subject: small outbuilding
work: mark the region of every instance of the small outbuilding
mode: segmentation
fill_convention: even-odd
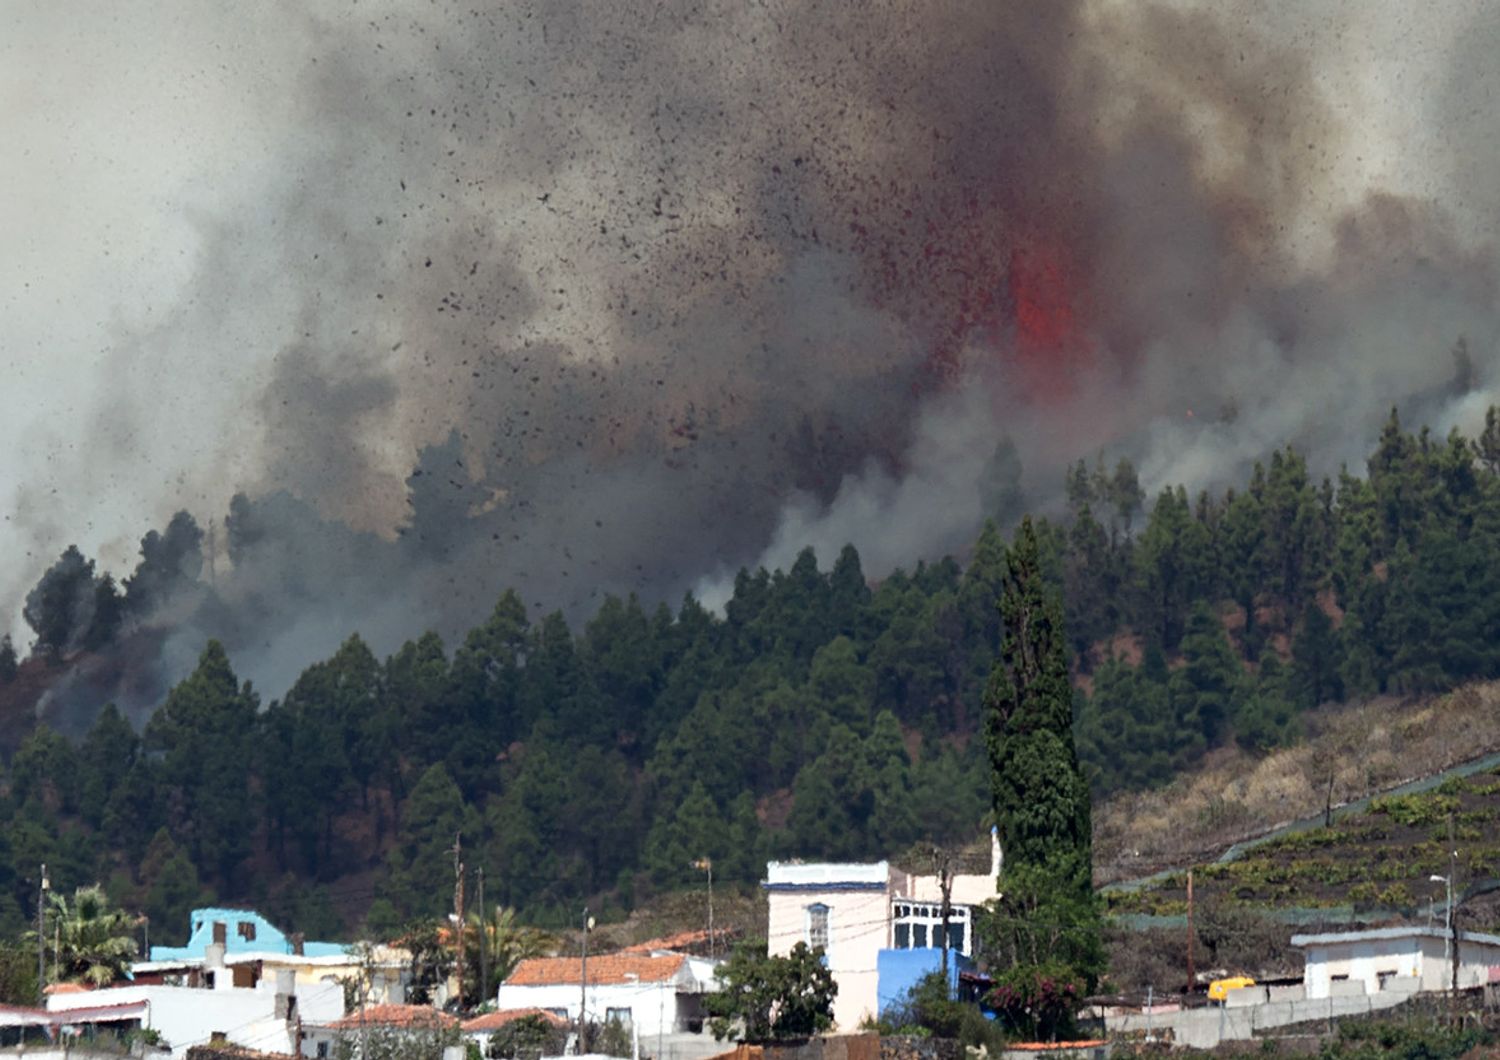
[[[1438,927],[1408,926],[1345,932],[1293,935],[1290,944],[1303,950],[1305,961],[1304,983],[1307,999],[1394,991],[1398,992],[1441,991],[1453,986],[1456,948],[1457,986],[1462,989],[1500,981],[1500,936],[1462,931],[1453,936]]]

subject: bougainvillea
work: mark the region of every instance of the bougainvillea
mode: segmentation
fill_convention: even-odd
[[[987,997],[988,1004],[1013,1034],[1026,1039],[1046,1041],[1069,1036],[1074,1029],[1076,1014],[1085,993],[1083,981],[1069,966],[1061,963],[1019,965],[1002,974]]]

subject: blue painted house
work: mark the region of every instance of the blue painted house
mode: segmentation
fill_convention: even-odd
[[[942,971],[942,953],[940,949],[920,948],[916,949],[881,949],[877,955],[877,1014],[884,1018],[890,1010],[905,1003],[909,993],[924,976]],[[973,970],[972,958],[956,950],[949,953],[948,975],[950,983],[950,996],[957,996],[960,973]]]
[[[225,956],[240,954],[298,954],[309,957],[329,957],[346,955],[349,947],[339,943],[300,941],[289,937],[259,914],[249,910],[215,907],[195,909],[190,915],[191,930],[187,945],[182,947],[152,946],[149,957],[151,961],[199,960],[205,957],[208,947],[216,943],[224,945]]]

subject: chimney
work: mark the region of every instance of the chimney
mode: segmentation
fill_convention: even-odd
[[[275,981],[274,1017],[291,1022],[297,1018],[297,1000],[295,992],[296,972],[292,969],[278,969],[274,971]]]
[[[300,956],[304,955],[305,939],[305,935],[299,931],[291,935],[290,939],[292,950],[292,954]]]

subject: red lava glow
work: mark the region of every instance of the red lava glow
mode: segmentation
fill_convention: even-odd
[[[1080,322],[1087,310],[1086,285],[1062,239],[1034,232],[1018,240],[1016,208],[1006,199],[965,198],[910,188],[898,214],[890,197],[879,190],[857,186],[845,190],[862,203],[851,208],[849,226],[854,248],[864,257],[876,304],[892,309],[917,326],[927,340],[926,375],[921,385],[949,386],[962,377],[966,351],[985,352],[1003,361],[1024,402],[1049,407],[1071,399],[1093,361],[1093,351]]]
[[[1044,245],[1011,252],[1008,277],[1014,316],[1015,364],[1021,383],[1030,399],[1049,404],[1063,401],[1072,396],[1090,361],[1090,346],[1077,325],[1075,309],[1076,288],[1062,253]]]

